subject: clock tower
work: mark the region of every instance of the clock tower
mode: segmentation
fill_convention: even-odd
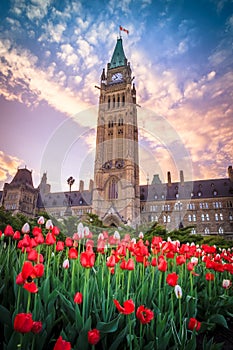
[[[117,41],[110,63],[108,63],[106,72],[104,68],[101,75],[98,118],[94,175],[93,204],[93,212],[98,215],[105,224],[118,226],[125,223],[134,226],[140,222],[139,170],[138,149],[138,129],[137,122],[136,91],[134,86],[130,64],[127,59],[124,53],[121,36]]]

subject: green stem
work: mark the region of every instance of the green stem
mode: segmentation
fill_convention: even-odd
[[[29,313],[30,307],[31,298],[31,294],[29,291],[28,294],[29,292],[28,296],[27,307],[26,311],[27,309],[26,313]]]
[[[179,313],[180,327],[180,332],[182,328],[182,310],[181,306],[182,306],[181,302],[181,298],[179,298]]]
[[[127,288],[127,301],[129,298],[129,293],[130,289],[131,277],[132,271],[128,271],[128,275]]]

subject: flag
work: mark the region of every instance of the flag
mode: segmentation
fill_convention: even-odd
[[[129,34],[129,30],[126,29],[121,26],[119,26],[120,31],[123,31],[127,33],[128,34]]]

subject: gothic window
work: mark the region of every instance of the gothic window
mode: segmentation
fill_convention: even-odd
[[[169,214],[167,217],[167,222],[170,223],[171,222],[171,218]]]
[[[163,218],[163,222],[166,223],[167,222],[167,218],[164,214]]]
[[[229,220],[232,221],[233,219],[233,215],[230,211],[229,216]]]
[[[221,212],[219,215],[221,221],[223,221],[223,214]]]
[[[196,221],[196,214],[193,214],[193,221],[197,222]]]
[[[191,234],[196,234],[196,230],[197,229],[193,228],[192,227]]]
[[[113,108],[115,108],[115,96],[113,96]]]
[[[215,213],[215,220],[218,221],[219,220],[218,213]]]
[[[210,232],[209,228],[207,226],[204,231],[205,234],[209,234]]]
[[[201,221],[205,221],[205,215],[203,214],[201,214]]]
[[[188,217],[188,221],[191,222],[192,220],[192,215],[189,214]]]
[[[118,189],[117,182],[115,178],[112,178],[109,183],[109,199],[117,199],[118,197]]]
[[[108,109],[110,109],[110,104],[111,100],[109,95],[108,100]]]
[[[210,214],[206,214],[206,221],[209,221],[210,220],[209,215]]]

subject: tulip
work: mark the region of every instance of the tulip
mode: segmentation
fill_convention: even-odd
[[[43,216],[40,216],[37,222],[39,226],[40,225],[43,225],[45,222],[45,220]]]
[[[4,234],[6,236],[13,236],[14,235],[14,231],[12,227],[13,226],[8,225],[5,227]]]
[[[30,232],[30,225],[27,223],[25,223],[22,228],[22,230],[21,228],[22,233],[26,234]]]
[[[115,298],[113,301],[115,305],[119,312],[125,315],[132,314],[130,313],[134,312],[135,306],[133,300],[126,300],[123,304],[123,308],[120,304]]]
[[[53,229],[53,224],[51,219],[50,219],[46,221],[46,225],[45,226],[47,230],[49,230]]]
[[[63,340],[62,336],[59,336],[59,337],[56,342],[54,347],[53,350],[71,350],[71,343],[64,340]]]
[[[100,334],[99,330],[95,329],[91,329],[93,330],[88,331],[88,340],[89,344],[94,345],[95,345],[99,342],[100,338]]]
[[[182,290],[180,286],[178,285],[176,285],[174,289],[175,294],[177,299],[181,299],[182,297]]]
[[[77,304],[81,304],[83,299],[82,293],[78,292],[77,292],[74,297],[74,302]]]
[[[31,331],[35,334],[39,334],[42,330],[42,322],[40,321],[34,321],[32,327]]]
[[[69,251],[68,256],[69,254],[69,259],[77,259],[78,257],[78,251],[74,248],[70,248]]]
[[[63,263],[63,267],[64,269],[68,269],[69,267],[69,260],[67,259],[65,259]]]
[[[166,278],[166,280],[167,284],[173,287],[174,287],[178,284],[177,283],[179,276],[174,272],[169,274],[168,274]]]
[[[231,287],[232,283],[231,281],[227,279],[223,279],[222,286],[223,288],[228,289]]]
[[[200,323],[197,319],[193,318],[190,318],[188,325],[188,329],[193,331],[194,330],[199,331],[201,327],[201,321]]]
[[[32,314],[30,313],[20,313],[16,315],[14,321],[14,330],[21,333],[28,333],[32,330],[33,324]]]
[[[154,317],[154,313],[153,311],[149,309],[144,307],[144,305],[142,305],[138,307],[136,312],[136,316],[142,324],[146,324],[150,322]]]

